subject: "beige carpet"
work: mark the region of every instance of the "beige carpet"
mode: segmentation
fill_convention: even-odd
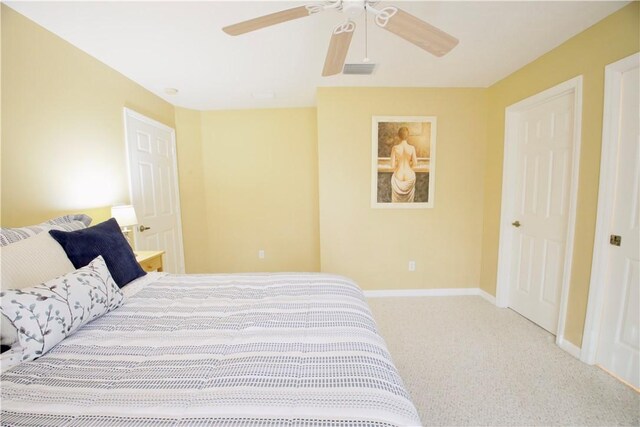
[[[479,297],[462,297],[368,298],[377,323],[425,425],[640,425],[640,395],[595,366],[586,365],[555,346],[553,336],[509,309],[499,309]]]

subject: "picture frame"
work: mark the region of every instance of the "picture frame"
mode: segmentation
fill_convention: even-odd
[[[371,189],[371,208],[426,209],[434,207],[435,191],[437,116],[372,116]]]

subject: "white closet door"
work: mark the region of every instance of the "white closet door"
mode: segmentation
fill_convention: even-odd
[[[640,388],[640,190],[640,108],[639,103],[640,83],[640,72],[638,66],[622,73],[619,89],[617,151],[617,162],[615,183],[614,200],[609,230],[614,239],[607,252],[608,265],[604,287],[604,302],[596,362],[635,387]],[[620,237],[619,245],[615,240],[616,236]]]
[[[512,201],[513,225],[512,244],[513,252],[510,269],[511,283],[509,297],[510,307],[552,333],[556,333],[559,316],[568,223],[570,186],[571,182],[574,121],[574,94],[571,92],[546,101],[518,114],[517,121],[517,136],[515,142],[517,168],[515,176],[515,196]]]

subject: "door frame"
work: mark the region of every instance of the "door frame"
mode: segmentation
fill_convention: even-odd
[[[183,240],[181,208],[177,159],[176,133],[174,129],[162,123],[145,116],[131,109],[124,107],[123,109],[125,145],[129,199],[133,205],[133,198],[131,174],[130,143],[127,130],[127,118],[130,117],[170,133],[170,141],[172,157],[172,167],[174,175],[174,195],[176,202],[176,213],[178,217],[177,225],[178,247],[179,252],[178,257],[180,264],[178,273],[185,273],[184,246]],[[134,231],[134,242],[137,243],[137,231]]]
[[[620,105],[620,94],[623,73],[637,66],[640,61],[640,52],[605,66],[603,126],[597,214],[591,273],[586,316],[582,342],[581,361],[595,365],[605,297],[605,282],[607,274],[610,226],[612,217],[611,207],[615,196],[617,156],[617,142],[620,129],[619,125],[621,112]]]
[[[512,203],[517,193],[514,177],[517,171],[517,151],[513,147],[517,140],[517,116],[523,112],[558,97],[570,93],[574,93],[574,125],[571,182],[570,186],[567,231],[558,323],[555,343],[578,358],[580,351],[564,339],[564,334],[570,278],[573,256],[580,157],[581,140],[582,98],[583,75],[578,76],[516,103],[505,109],[505,131],[503,169],[501,211],[497,282],[496,291],[496,306],[505,308],[509,306],[510,278],[510,272],[512,257],[512,241],[514,230],[510,222],[514,219]]]

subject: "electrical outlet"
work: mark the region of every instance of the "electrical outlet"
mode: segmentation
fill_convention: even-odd
[[[416,262],[412,260],[408,262],[408,269],[410,272],[414,272],[416,269]]]
[[[258,258],[260,259],[264,259],[265,257],[265,251],[261,249],[258,252]]]

